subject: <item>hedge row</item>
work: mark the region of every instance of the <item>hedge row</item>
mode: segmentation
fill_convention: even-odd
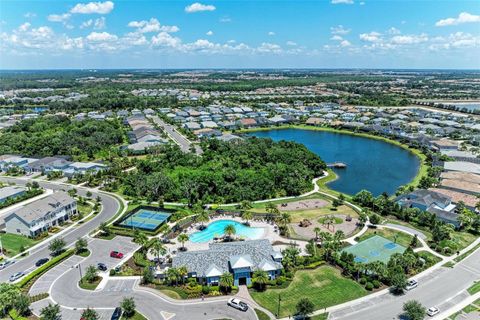
[[[19,280],[18,286],[23,289],[29,289],[29,286],[33,284],[34,280],[61,262],[69,257],[74,254],[74,249],[70,249],[53,258],[49,261],[23,278],[20,282]]]

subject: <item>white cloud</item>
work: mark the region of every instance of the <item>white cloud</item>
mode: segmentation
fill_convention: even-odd
[[[352,0],[331,0],[331,3],[334,4],[352,4],[355,2]]]
[[[448,18],[437,21],[435,25],[438,27],[448,26],[457,25],[465,23],[471,23],[480,22],[480,15],[474,15],[467,12],[461,12],[457,18]]]
[[[422,34],[418,35],[399,35],[392,37],[391,42],[394,44],[403,45],[416,44],[428,41],[428,36],[425,34]]]
[[[96,19],[94,23],[94,29],[98,30],[103,29],[106,27],[106,19],[105,17],[101,17],[101,18]]]
[[[140,33],[136,32],[129,32],[131,33],[127,33],[124,37],[121,38],[121,42],[127,45],[136,46],[147,45],[148,43],[148,41],[144,35]]]
[[[270,36],[274,36],[275,34],[275,32],[271,31],[269,31],[268,34]]]
[[[365,1],[364,3],[363,1],[359,3],[361,6],[365,5]]]
[[[281,51],[281,47],[277,44],[264,42],[256,49],[258,52],[265,53],[280,53]]]
[[[228,23],[232,21],[233,20],[229,17],[223,17],[218,20],[222,23]]]
[[[331,33],[335,35],[345,35],[349,33],[350,33],[351,29],[346,29],[343,25],[339,25],[330,28]]]
[[[211,5],[207,5],[197,2],[185,7],[185,12],[190,13],[200,12],[205,11],[213,11],[217,8],[215,6]]]
[[[331,37],[330,40],[338,41],[342,41],[343,39],[342,37],[338,35],[335,35]]]
[[[114,8],[114,3],[111,1],[107,1],[105,2],[90,2],[85,4],[81,3],[76,4],[70,11],[71,13],[84,14],[107,14],[111,12]]]
[[[114,41],[118,39],[119,38],[115,35],[111,34],[107,32],[92,32],[85,38],[88,40],[93,42],[97,42]]]
[[[362,41],[371,42],[377,42],[381,41],[381,34],[377,32],[373,31],[374,32],[360,34],[359,37]]]
[[[297,43],[293,41],[288,41],[285,43],[289,46],[297,46]]]
[[[214,34],[213,31],[209,30],[206,34],[208,36],[212,36]]]
[[[435,37],[431,39],[431,44],[428,49],[435,51],[455,49],[476,48],[480,48],[480,35],[475,36],[469,33],[460,32],[456,32],[445,37],[441,36]]]
[[[351,44],[348,40],[344,40],[340,42],[340,46],[342,47],[346,47],[351,46]]]
[[[26,31],[30,28],[31,24],[28,22],[27,22],[23,23],[23,24],[19,26],[18,30],[21,32],[25,32]]]
[[[153,46],[177,48],[181,45],[181,39],[177,37],[174,37],[168,33],[164,31],[163,31],[154,36],[152,36],[151,42]]]
[[[65,14],[51,14],[47,17],[48,21],[55,22],[60,22],[64,23],[66,21],[71,17],[71,14],[67,13],[63,13]]]
[[[94,22],[92,21],[94,20],[90,19],[89,20],[82,22],[80,26],[80,29],[88,28],[92,26]]]
[[[28,12],[24,14],[24,17],[27,18],[33,18],[37,16],[37,14],[32,12]]]
[[[130,27],[137,28],[137,32],[143,33],[160,32],[166,32],[171,33],[178,32],[180,29],[176,26],[165,26],[161,25],[159,21],[155,18],[151,18],[150,20],[134,21],[129,22],[128,25]]]
[[[401,33],[400,30],[394,27],[391,27],[387,32],[392,35],[397,35]]]

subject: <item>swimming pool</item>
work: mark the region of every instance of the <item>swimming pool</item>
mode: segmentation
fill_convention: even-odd
[[[252,240],[261,238],[263,236],[264,232],[263,228],[257,228],[245,226],[244,224],[231,220],[218,220],[209,224],[206,229],[194,233],[189,236],[191,242],[198,243],[202,243],[207,242],[211,240],[215,237],[220,237],[224,235],[224,227],[230,224],[234,225],[236,232],[235,236],[239,237],[243,237]]]

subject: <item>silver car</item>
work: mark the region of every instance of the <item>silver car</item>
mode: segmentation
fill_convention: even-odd
[[[9,281],[12,282],[13,282],[19,279],[24,276],[24,273],[22,272],[18,272],[10,276]]]
[[[0,270],[1,270],[9,266],[10,265],[15,263],[15,261],[13,260],[10,260],[0,263]]]
[[[227,304],[232,307],[245,312],[246,311],[248,310],[248,305],[242,301],[238,299],[234,298],[232,298],[228,300]]]

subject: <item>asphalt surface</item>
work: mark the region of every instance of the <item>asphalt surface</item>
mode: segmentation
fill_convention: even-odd
[[[382,295],[357,304],[346,307],[331,313],[329,319],[381,320],[390,319],[401,319],[402,309],[404,302],[411,300],[418,300],[424,307],[429,308],[435,306],[442,312],[459,303],[470,295],[466,291],[475,281],[480,279],[480,249],[451,268],[442,267],[423,277],[417,279],[419,284],[418,287],[400,296],[394,296],[388,293]]]
[[[117,199],[107,194],[90,190],[93,198],[100,196],[102,203],[102,209],[94,218],[69,230],[61,235],[67,245],[73,244],[77,239],[85,236],[98,227],[101,223],[108,220],[114,216],[120,208],[120,204]],[[17,272],[24,272],[29,273],[35,269],[35,262],[42,258],[46,257],[51,258],[48,248],[49,241],[36,248],[26,257],[18,260],[17,262],[0,271],[0,282],[8,282],[11,275]],[[68,190],[74,186],[69,185],[59,184],[52,182],[39,182],[40,186],[44,188],[56,190]],[[7,182],[11,182],[22,185],[32,181],[30,180],[16,178],[0,177],[0,181]],[[85,196],[89,189],[75,186],[79,195]]]
[[[180,148],[183,152],[190,152],[190,149],[192,145],[192,143],[188,140],[176,130],[174,126],[171,125],[166,123],[161,119],[157,116],[152,116],[151,119],[165,131],[174,141]],[[195,151],[197,154],[201,154],[203,152],[202,150],[198,145],[194,145]]]
[[[109,279],[104,286],[100,285],[95,291],[89,291],[79,288],[77,284],[80,278],[79,264],[84,272],[89,265],[95,265],[99,262],[103,262],[110,268],[119,264],[120,260],[109,257],[109,252],[116,249],[128,256],[138,249],[138,245],[132,243],[130,238],[118,236],[111,241],[93,239],[89,244],[91,255],[84,259],[74,256],[51,270],[39,279],[32,287],[30,293],[50,292],[49,301],[62,305],[62,319],[80,319],[81,310],[88,307],[97,309],[104,319],[109,319],[108,317],[119,304],[124,297],[134,297],[137,309],[149,319],[160,319],[164,320],[173,319],[219,319],[224,318],[241,320],[246,319],[257,319],[253,310],[242,312],[227,306],[226,299],[220,299],[190,302],[186,301],[170,301],[159,295],[155,290],[147,289],[138,286],[139,278],[117,277]],[[46,303],[42,302],[33,305],[34,311],[38,314],[40,310]],[[106,276],[105,272],[99,275]]]

